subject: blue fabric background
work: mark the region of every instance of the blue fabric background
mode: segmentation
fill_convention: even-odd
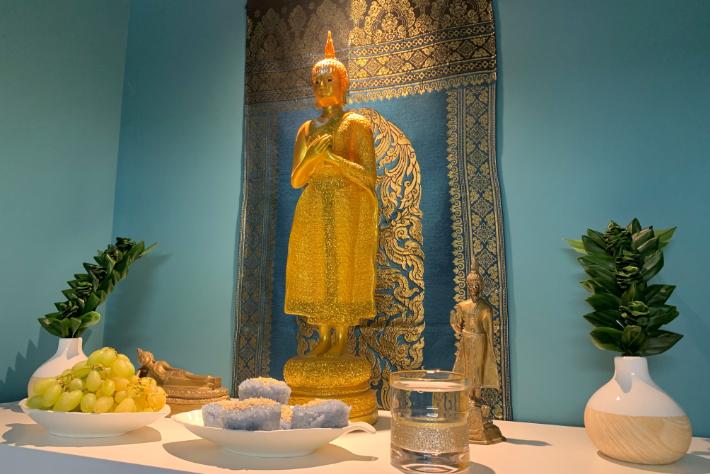
[[[447,168],[447,140],[446,93],[439,92],[393,100],[353,104],[350,108],[368,107],[374,109],[402,130],[412,143],[420,166],[422,189],[421,203],[425,259],[425,287],[424,310],[426,327],[425,332],[424,365],[428,368],[452,368],[454,355],[454,342],[453,333],[449,326],[449,314],[454,302],[450,207]],[[314,108],[280,113],[278,123],[278,190],[274,272],[273,313],[271,347],[271,376],[281,377],[283,365],[296,351],[296,319],[283,313],[285,270],[288,241],[295,206],[301,191],[292,189],[289,181],[295,136],[299,126],[305,121],[318,115]]]

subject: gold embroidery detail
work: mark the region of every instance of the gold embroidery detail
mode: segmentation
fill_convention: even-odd
[[[496,49],[491,0],[352,0],[349,6],[347,0],[322,0],[318,3],[299,1],[289,9],[259,11],[250,9],[248,21],[247,72],[246,86],[248,103],[291,100],[310,96],[309,67],[320,53],[322,31],[330,29],[334,32],[336,48],[348,67],[353,95],[373,89],[390,88],[383,96],[418,94],[447,87],[442,79],[474,73],[495,71]]]

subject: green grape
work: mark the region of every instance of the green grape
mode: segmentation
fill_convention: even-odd
[[[121,391],[116,391],[114,394],[114,399],[116,403],[121,403],[128,395],[127,391],[123,390]]]
[[[39,379],[32,384],[30,388],[30,393],[28,394],[30,397],[42,395],[44,394],[47,388],[56,383],[56,379],[53,377],[45,378]]]
[[[71,374],[71,369],[66,369],[61,373],[60,377],[65,377]]]
[[[121,353],[120,352],[116,358],[130,363],[131,362],[127,355]]]
[[[100,360],[99,358],[99,363],[106,367],[111,367],[114,362],[117,358],[118,353],[115,349],[108,347],[101,350],[103,351]]]
[[[98,391],[99,394],[105,396],[112,396],[115,391],[115,384],[112,379],[108,379],[104,380],[99,390]]]
[[[136,404],[132,398],[124,398],[114,409],[115,412],[136,412]]]
[[[99,364],[102,358],[103,353],[103,349],[98,349],[91,353],[91,354],[88,359],[88,364],[93,366],[94,365]]]
[[[71,391],[62,393],[58,400],[54,403],[53,409],[54,411],[67,412],[74,410],[80,404],[83,394],[81,390],[73,390]]]
[[[107,396],[102,396],[97,398],[94,405],[94,413],[104,413],[109,412],[113,408],[114,402],[113,397]]]
[[[85,413],[90,413],[94,411],[94,407],[97,399],[96,395],[93,393],[85,393],[82,397],[80,404],[81,411]]]
[[[87,361],[83,361],[76,364],[72,367],[71,374],[74,378],[78,378],[81,379],[85,377],[90,373],[91,369]]]
[[[44,405],[43,403],[43,399],[42,395],[35,395],[28,399],[27,404],[28,407],[34,409],[43,409]]]
[[[50,385],[45,391],[42,397],[42,402],[43,408],[48,409],[53,406],[60,397],[62,393],[62,388],[60,384],[55,381],[54,384]]]
[[[119,359],[117,359],[113,364],[111,368],[111,374],[116,377],[129,377],[135,373],[135,369],[133,365],[129,362]]]
[[[101,376],[97,370],[93,370],[86,376],[85,386],[86,390],[92,392],[96,392],[102,385],[103,380]]]
[[[69,390],[78,390],[82,391],[83,389],[83,385],[84,385],[81,379],[77,378],[73,378],[69,384]]]
[[[116,391],[126,390],[130,383],[130,381],[128,378],[118,377],[113,377],[112,379],[114,382]]]

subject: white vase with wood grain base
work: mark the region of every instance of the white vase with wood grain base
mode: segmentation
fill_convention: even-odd
[[[691,442],[692,432],[690,421],[682,409],[673,399],[654,383],[648,372],[647,360],[643,357],[615,357],[615,376],[590,398],[585,408],[584,419],[587,434],[600,452],[607,456],[622,461],[643,464],[668,464],[679,460],[687,451]]]

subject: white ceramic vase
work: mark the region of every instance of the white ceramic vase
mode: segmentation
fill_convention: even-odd
[[[584,419],[587,434],[600,452],[610,457],[621,461],[644,464],[668,464],[678,460],[688,451],[692,436],[690,421],[682,409],[673,399],[654,383],[649,374],[646,357],[614,357],[615,371],[613,378],[596,392],[589,400],[585,408]]]
[[[60,338],[58,341],[58,347],[56,353],[33,373],[28,383],[28,395],[30,392],[31,386],[36,380],[55,376],[59,375],[66,369],[70,368],[77,363],[88,358],[82,351],[82,337],[77,338]]]

